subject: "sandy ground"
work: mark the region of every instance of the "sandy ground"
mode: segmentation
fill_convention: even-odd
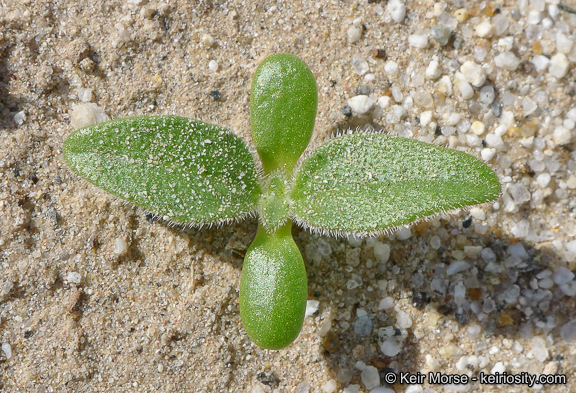
[[[566,374],[568,385],[544,386],[544,392],[576,391],[576,348],[570,322],[575,319],[576,298],[560,287],[563,275],[576,267],[570,242],[576,240],[574,126],[567,114],[572,107],[575,89],[574,52],[567,48],[568,71],[559,77],[536,69],[532,61],[537,54],[551,59],[569,45],[557,37],[559,31],[574,42],[575,16],[552,1],[406,2],[407,14],[400,24],[390,20],[385,1],[301,1],[291,2],[189,1],[62,1],[0,0],[0,343],[0,391],[7,392],[312,392],[369,391],[377,385],[366,381],[372,366],[380,372],[380,392],[496,391],[499,387],[476,383],[460,387],[424,384],[384,384],[387,373],[428,371],[475,376],[493,371]],[[502,203],[475,211],[471,226],[468,212],[412,227],[410,234],[360,242],[323,237],[295,228],[294,236],[307,262],[310,300],[319,300],[319,312],[308,318],[296,343],[281,351],[264,351],[250,342],[242,329],[238,308],[238,288],[243,252],[255,234],[256,219],[221,228],[191,229],[171,228],[89,184],[67,169],[60,153],[64,139],[73,131],[74,105],[93,103],[111,118],[153,114],[176,114],[222,125],[249,140],[249,92],[252,74],[262,58],[276,52],[292,52],[307,62],[318,80],[319,98],[316,141],[348,127],[368,126],[468,149],[478,156],[483,148],[505,185]],[[464,98],[456,82],[460,66],[468,60],[484,65],[488,85],[494,85],[497,103],[510,91],[516,98],[496,117],[497,108],[480,101],[480,87],[473,87],[473,97]],[[343,115],[348,99],[360,94],[393,98],[363,114]],[[513,52],[519,61],[513,71],[493,65],[502,37],[513,36]],[[456,23],[449,44],[442,46],[430,35],[430,28],[463,15],[461,9],[469,10],[468,20]],[[452,92],[440,92],[439,82],[424,75],[433,58],[454,84]],[[511,25],[500,38],[475,27],[501,13]],[[401,352],[393,356],[384,355],[381,345],[391,325]],[[432,93],[435,102],[427,109],[412,104],[421,90]],[[362,336],[353,327],[365,311],[373,328]],[[352,65],[355,54],[366,60],[371,76],[359,75]],[[465,139],[474,120],[484,123],[486,130],[476,139]],[[408,35],[427,33],[427,48],[411,47]],[[374,257],[374,245],[383,243],[392,249],[386,262]],[[455,303],[454,291],[459,282],[466,286],[465,302]],[[127,241],[128,251],[120,256],[114,252],[118,238]],[[396,104],[405,110],[400,120],[388,115]],[[384,70],[389,60],[399,65],[397,75]],[[445,274],[446,268],[464,266],[459,261],[470,263],[464,270]],[[529,391],[527,385],[510,385],[508,392]],[[394,308],[384,308],[380,301],[389,296]],[[431,111],[433,120],[422,126],[425,111]],[[211,59],[219,63],[216,71],[208,70]],[[222,94],[218,101],[209,94],[216,90]],[[524,98],[539,106],[535,111]]]

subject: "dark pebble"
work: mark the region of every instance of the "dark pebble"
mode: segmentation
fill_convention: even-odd
[[[210,96],[215,100],[219,100],[221,98],[221,94],[220,91],[216,90],[214,90],[210,92]]]
[[[462,228],[469,228],[472,224],[472,217],[470,217],[466,218],[463,222],[462,226],[464,227]]]
[[[352,115],[352,110],[350,106],[347,105],[343,107],[342,111],[343,115],[347,117],[351,117]]]
[[[257,374],[257,379],[263,384],[268,386],[272,386],[276,385],[278,381],[273,373],[272,373],[261,372]]]

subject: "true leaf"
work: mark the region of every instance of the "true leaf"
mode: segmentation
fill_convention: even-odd
[[[315,150],[304,162],[298,171],[292,193],[294,220],[306,227],[328,232],[361,235],[376,235],[390,228],[409,223],[441,212],[492,201],[499,197],[501,190],[498,178],[488,166],[472,156],[462,152],[410,139],[379,134],[353,134],[337,138]]]
[[[141,207],[175,221],[194,224],[218,222],[239,218],[255,211],[260,192],[256,167],[252,156],[241,139],[223,128],[198,121],[172,116],[134,117],[102,123],[81,129],[69,136],[63,147],[64,156],[71,169],[90,182]]]
[[[289,54],[276,54],[270,56],[263,61],[257,69],[252,82],[250,102],[252,136],[266,174],[280,168],[286,173],[291,173],[297,161],[309,142],[313,131],[317,107],[317,88],[314,76],[306,64],[296,56]]]

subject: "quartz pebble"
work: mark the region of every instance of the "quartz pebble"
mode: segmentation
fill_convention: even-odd
[[[323,392],[326,393],[332,393],[336,391],[337,387],[336,381],[333,379],[331,379],[325,383],[322,387]]]
[[[504,52],[494,57],[494,62],[497,67],[512,71],[516,70],[516,69],[520,63],[520,59],[518,59],[514,53],[510,52]]]
[[[468,100],[472,98],[474,94],[474,91],[472,87],[468,82],[462,73],[456,71],[455,76],[455,83],[454,83],[456,88],[462,97],[463,99]]]
[[[314,315],[318,310],[319,306],[319,301],[313,300],[307,300],[305,315],[306,317]]]
[[[117,255],[121,255],[127,252],[128,248],[128,245],[124,237],[120,237],[116,239],[114,249],[114,253]]]
[[[359,26],[354,25],[349,27],[346,34],[347,34],[347,39],[350,43],[354,43],[359,41],[361,39],[362,33],[362,28]]]
[[[370,97],[366,95],[358,95],[348,100],[348,104],[352,110],[359,114],[364,114],[370,110],[376,101]]]
[[[380,301],[378,308],[378,310],[387,310],[393,307],[394,305],[394,301],[392,297],[386,297]]]
[[[569,63],[568,59],[564,53],[556,53],[550,60],[550,64],[548,70],[549,74],[552,76],[560,79],[567,75],[569,67]]]
[[[301,382],[296,386],[295,393],[309,393],[310,389],[310,384],[306,381],[302,381],[304,382]]]
[[[4,342],[1,346],[1,349],[7,359],[10,359],[12,356],[12,349],[10,344]]]
[[[545,56],[541,55],[537,55],[532,58],[532,62],[535,67],[537,72],[544,72],[548,67],[550,63],[550,59],[549,59]]]
[[[363,383],[367,390],[368,389],[372,389],[380,385],[380,377],[377,369],[373,366],[366,366],[366,368],[362,371],[361,376],[362,383]]]
[[[387,262],[390,256],[390,246],[387,244],[378,241],[374,246],[373,253],[374,251],[374,256],[377,262],[379,263],[383,263]]]
[[[571,131],[567,129],[567,128],[563,126],[558,126],[554,131],[552,136],[554,141],[557,145],[565,145],[569,143],[570,143],[572,136]]]
[[[379,345],[382,352],[385,356],[392,357],[396,356],[401,350],[401,348],[397,341],[395,337],[389,337],[380,343]]]
[[[417,48],[423,49],[428,47],[428,36],[425,34],[413,34],[408,37],[408,42],[410,46]]]
[[[387,4],[386,9],[390,15],[391,19],[396,23],[400,23],[404,20],[406,13],[406,7],[403,1],[399,0],[390,0]]]
[[[341,392],[346,393],[359,393],[360,391],[360,385],[354,384],[348,386]]]
[[[390,60],[390,61],[387,62],[384,67],[385,72],[391,75],[394,75],[398,73],[399,69],[398,64],[395,62]]]
[[[401,329],[407,329],[411,327],[412,325],[412,321],[409,315],[405,312],[400,310],[396,314],[396,326]]]
[[[208,69],[212,72],[216,72],[218,70],[219,66],[218,62],[214,60],[210,60],[208,64]]]
[[[426,70],[425,74],[427,78],[433,80],[437,80],[442,74],[441,68],[440,67],[438,61],[434,60],[432,60],[429,64]]]
[[[66,277],[67,281],[68,281],[75,284],[80,284],[82,277],[78,272],[69,272]]]
[[[574,319],[564,324],[560,330],[560,337],[566,342],[571,342],[575,340],[576,338],[576,319]]]
[[[352,66],[354,70],[357,74],[362,76],[362,75],[366,74],[369,70],[369,66],[367,62],[362,56],[358,55],[353,55],[352,60]]]
[[[431,34],[433,38],[437,41],[440,46],[444,46],[448,44],[450,37],[452,32],[450,28],[444,25],[440,24],[436,25],[431,28]]]
[[[482,66],[474,62],[470,61],[466,61],[460,68],[461,73],[462,73],[467,81],[471,84],[476,87],[481,87],[484,83],[486,79],[486,73]]]
[[[482,38],[489,37],[491,36],[493,31],[493,27],[490,21],[486,20],[482,22],[475,26],[475,30],[477,35]]]
[[[104,109],[100,107],[94,103],[83,103],[73,105],[70,113],[70,120],[72,127],[76,129],[88,126],[94,124],[107,121],[109,120],[109,117],[104,113]]]

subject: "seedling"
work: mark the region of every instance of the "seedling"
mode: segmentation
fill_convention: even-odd
[[[257,234],[246,254],[240,282],[240,314],[246,332],[255,343],[264,348],[281,349],[296,340],[303,323],[307,297],[307,281],[303,258],[291,235],[292,222],[323,234],[355,236],[376,236],[406,224],[444,212],[492,201],[499,197],[501,190],[498,178],[488,166],[468,154],[410,139],[374,133],[349,133],[335,138],[305,156],[301,157],[311,138],[317,109],[317,87],[312,72],[302,60],[291,54],[277,54],[269,57],[259,66],[253,80],[250,101],[252,136],[259,159],[252,155],[246,143],[232,133],[218,126],[176,116],[133,117],[94,125],[76,131],[64,142],[63,153],[70,168],[85,179],[115,195],[157,214],[172,222],[192,225],[221,224],[255,214],[260,218]]]

